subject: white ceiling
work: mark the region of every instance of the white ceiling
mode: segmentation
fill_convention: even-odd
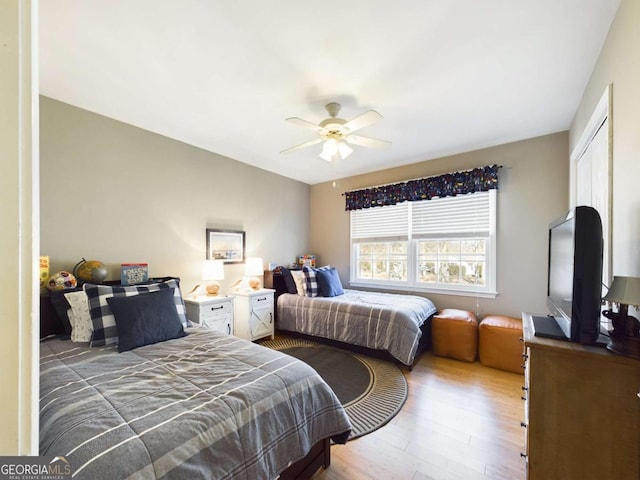
[[[263,1],[259,0],[48,0],[40,2],[40,90],[44,95],[309,184],[455,154],[568,129],[620,0],[326,0],[319,2],[300,0]],[[315,137],[313,132],[284,122],[293,115],[316,123],[327,117],[324,105],[335,100],[343,105],[340,117],[348,120],[372,108],[385,118],[357,133],[392,141],[391,148],[380,151],[357,147],[349,158],[333,165],[319,158],[320,144],[283,156],[279,151]]]

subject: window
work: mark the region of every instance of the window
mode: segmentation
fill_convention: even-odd
[[[444,293],[495,296],[495,279],[496,189],[484,192],[412,202],[404,202],[399,204],[351,211],[351,236],[352,258],[351,285],[380,286],[386,288]]]

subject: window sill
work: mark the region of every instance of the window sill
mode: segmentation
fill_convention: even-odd
[[[484,298],[495,299],[499,292],[489,291],[475,291],[467,289],[447,289],[424,287],[420,287],[405,285],[393,285],[376,283],[358,282],[350,282],[349,284],[351,288],[364,288],[371,289],[409,292],[418,293],[428,293],[445,295],[464,296],[479,298]]]

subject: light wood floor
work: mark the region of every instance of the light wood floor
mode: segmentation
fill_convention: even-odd
[[[332,466],[315,474],[314,479],[350,480],[359,479],[465,480],[521,480],[525,478],[523,461],[520,456],[524,443],[524,433],[520,424],[523,419],[523,402],[521,398],[524,376],[485,367],[478,362],[472,364],[433,356],[431,352],[423,354],[411,372],[404,370],[409,386],[408,398],[400,413],[386,425],[372,433],[342,445],[332,445]]]

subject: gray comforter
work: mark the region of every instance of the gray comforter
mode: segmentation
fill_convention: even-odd
[[[322,438],[331,437],[337,442],[345,443],[350,427],[349,420],[333,392],[312,368],[291,357],[246,341],[202,328],[195,328],[185,337],[139,348],[129,352],[118,353],[115,347],[91,348],[67,341],[54,340],[41,343],[40,408],[40,455],[64,456],[71,464],[75,478],[94,479],[155,478],[221,479],[226,478],[273,479],[292,462],[304,457],[312,445]]]
[[[291,294],[283,294],[278,297],[278,328],[339,341],[368,348],[387,351],[400,362],[410,366],[413,362],[422,333],[420,328],[427,319],[436,312],[436,306],[429,300],[421,296],[380,293],[352,290],[345,290],[344,295],[333,297],[309,297]]]

